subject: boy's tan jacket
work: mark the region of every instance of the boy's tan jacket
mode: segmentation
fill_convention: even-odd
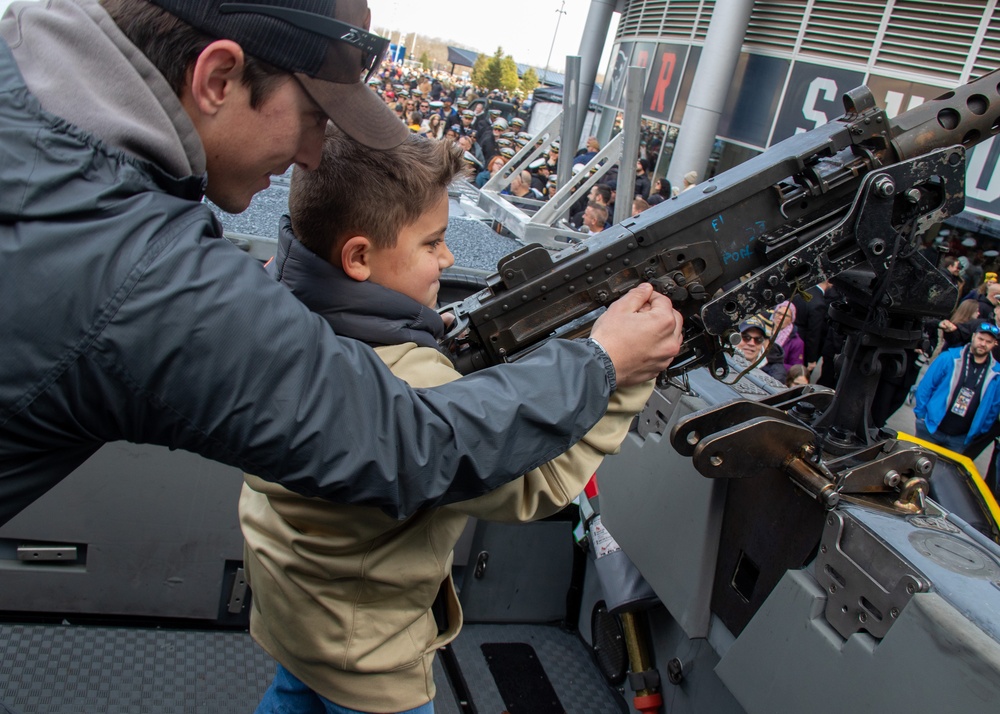
[[[614,392],[607,413],[577,445],[552,461],[483,497],[425,511],[399,522],[376,508],[337,505],[324,500],[304,497],[248,474],[240,502],[240,518],[246,541],[245,566],[252,590],[251,634],[263,648],[312,689],[341,706],[366,711],[403,711],[434,699],[433,658],[435,650],[453,640],[461,626],[461,612],[451,575],[453,548],[470,516],[501,521],[526,521],[545,517],[562,509],[580,493],[606,454],[616,453],[632,421],[651,393],[651,383]],[[445,357],[433,349],[408,343],[377,348],[377,352],[395,374],[414,387],[433,387],[460,377]],[[448,628],[441,635],[430,608],[442,586],[448,602]],[[379,449],[379,434],[372,434],[370,443],[355,445],[362,450]]]

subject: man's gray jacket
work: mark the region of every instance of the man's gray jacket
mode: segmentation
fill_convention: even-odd
[[[613,372],[592,343],[557,341],[518,363],[488,370],[435,390],[411,390],[392,376],[367,345],[337,337],[327,324],[268,276],[258,263],[223,239],[220,225],[202,199],[205,179],[197,168],[201,143],[180,114],[159,121],[178,127],[166,149],[149,148],[133,136],[109,138],[72,121],[76,109],[88,121],[115,123],[119,113],[129,112],[117,97],[141,100],[165,82],[133,48],[94,0],[56,0],[12,8],[0,24],[0,361],[0,524],[12,517],[84,461],[106,441],[126,440],[186,449],[281,483],[292,490],[345,503],[376,505],[399,517],[422,506],[471,498],[504,483],[566,450],[600,418],[606,408]],[[195,168],[189,176],[170,171],[147,157],[176,152],[179,145]],[[94,57],[107,68],[107,78],[83,74]],[[102,94],[91,107],[78,96],[88,84]],[[63,93],[70,97],[59,116],[51,112]],[[14,59],[30,55],[23,73]],[[158,95],[166,110],[180,106]],[[44,80],[35,93],[32,78]]]

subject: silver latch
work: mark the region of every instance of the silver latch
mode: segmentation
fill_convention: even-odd
[[[228,603],[228,612],[232,614],[239,614],[242,610],[245,604],[248,587],[247,581],[243,567],[238,567],[235,572],[233,585]]]
[[[931,583],[886,544],[851,515],[839,510],[828,512],[817,558],[815,576],[827,595],[826,616],[829,623],[845,639],[860,631],[865,631],[877,638],[883,638],[914,594],[928,591]]]
[[[50,562],[54,561],[69,562],[76,562],[78,555],[77,546],[61,545],[41,545],[23,544],[18,546],[17,551],[18,560],[28,562],[41,561]]]

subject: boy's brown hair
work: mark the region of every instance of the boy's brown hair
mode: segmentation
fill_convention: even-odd
[[[342,241],[354,236],[364,236],[377,248],[393,247],[402,228],[416,221],[432,204],[455,178],[467,171],[461,150],[452,143],[412,134],[399,146],[386,150],[374,150],[352,140],[330,122],[327,129],[320,166],[312,172],[295,166],[290,186],[289,211],[293,230],[300,242],[322,258],[339,265],[339,258],[334,260],[334,252]]]

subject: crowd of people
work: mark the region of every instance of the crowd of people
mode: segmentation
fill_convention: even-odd
[[[464,78],[438,71],[427,71],[387,62],[369,82],[370,86],[414,134],[457,143],[464,150],[464,159],[471,168],[475,185],[482,189],[517,153],[534,139],[526,130],[527,113],[519,95],[497,90],[482,90]],[[686,173],[682,187],[673,187],[665,177],[650,177],[662,144],[662,135],[656,128],[644,125],[636,166],[634,196],[630,215],[635,215],[695,185],[699,179],[696,171]],[[618,170],[615,164],[589,194],[576,199],[569,211],[569,227],[584,233],[595,233],[610,225],[614,218]],[[549,200],[558,190],[557,173],[561,143],[554,141],[547,152],[514,177],[504,194],[541,201]],[[591,135],[571,158],[575,173],[601,150],[601,142]]]
[[[948,319],[926,319],[920,344],[906,351],[906,363],[900,375],[887,370],[874,393],[870,414],[872,426],[881,427],[909,398],[915,409],[914,435],[974,459],[1000,436],[1000,345],[1000,284],[997,273],[983,270],[984,258],[981,250],[961,260],[956,255],[942,255],[933,245],[926,255],[953,279],[962,298]],[[829,306],[840,298],[835,286],[825,280],[765,313],[751,317],[741,323],[736,357],[739,366],[754,366],[787,386],[812,383],[835,389],[846,337],[828,317]],[[985,478],[995,493],[1000,493],[995,454]]]

